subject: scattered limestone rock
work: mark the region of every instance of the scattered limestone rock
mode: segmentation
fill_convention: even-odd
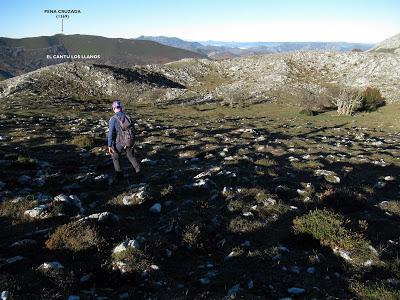
[[[54,197],[54,201],[57,202],[65,202],[71,204],[75,206],[79,209],[80,213],[83,214],[85,213],[85,209],[83,207],[80,199],[75,195],[70,195],[68,196],[64,194],[57,195],[59,196]]]
[[[37,244],[37,241],[36,240],[28,239],[25,239],[18,241],[11,244],[10,247],[17,247],[29,245]]]
[[[137,205],[141,204],[146,200],[147,194],[147,188],[148,188],[147,184],[137,184],[139,185],[134,185],[130,187],[132,189],[132,193],[131,195],[127,195],[123,197],[122,202],[125,205]]]
[[[117,246],[113,249],[113,253],[118,253],[124,251],[130,247],[130,248],[139,249],[140,244],[139,243],[136,239],[132,239],[134,240],[127,240],[123,242]]]
[[[119,217],[116,215],[110,212],[102,212],[100,213],[92,214],[84,218],[84,220],[89,219],[95,219],[99,222],[101,223],[104,222],[117,222],[119,221]]]
[[[3,300],[8,300],[10,297],[10,292],[5,290],[6,291],[2,291],[0,295],[0,299]]]
[[[80,278],[80,282],[81,284],[89,281],[93,275],[93,273],[87,273],[89,274],[85,274]]]
[[[26,185],[24,184],[29,184],[32,180],[33,179],[29,176],[27,175],[21,175],[18,179],[17,181],[21,184]]]
[[[293,288],[288,288],[288,290],[287,290],[289,294],[294,295],[300,295],[305,293],[305,289],[296,287],[291,287]]]
[[[374,186],[374,189],[384,189],[386,187],[387,183],[382,181],[378,181]]]
[[[393,176],[385,176],[384,179],[385,181],[390,182],[394,181],[397,179]]]
[[[233,297],[239,292],[240,288],[240,284],[240,283],[233,286],[228,290],[227,297],[230,298],[228,297]]]
[[[155,203],[154,205],[150,207],[149,211],[153,213],[161,213],[161,209],[162,207],[160,203]]]
[[[48,209],[48,206],[45,204],[43,204],[29,210],[27,210],[23,213],[31,218],[36,219],[43,219],[47,217],[47,215],[46,213]]]
[[[16,256],[9,258],[4,261],[8,264],[12,264],[19,261],[24,259],[24,257],[20,256]]]
[[[44,262],[41,266],[40,264],[39,269],[46,270],[55,270],[62,269],[64,268],[62,264],[57,261],[53,261],[51,262]]]
[[[334,184],[340,183],[341,180],[340,179],[335,172],[326,170],[323,170],[319,169],[321,170],[316,170],[315,173],[316,176],[322,176],[326,179],[325,180],[331,183],[336,183]]]
[[[211,282],[209,278],[205,277],[204,278],[200,278],[199,281],[202,285],[207,285],[211,283],[209,282]]]
[[[336,247],[332,250],[336,253],[341,257],[346,260],[348,261],[352,261],[352,258],[350,256],[350,252],[342,249],[340,249]]]

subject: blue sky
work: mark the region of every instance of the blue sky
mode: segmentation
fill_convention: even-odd
[[[43,14],[43,9],[81,9],[82,15],[73,15],[65,23],[65,34],[91,34],[104,36],[129,38],[141,35],[158,35],[175,36],[190,40],[250,41],[325,41],[378,42],[400,32],[400,0],[390,0],[373,1],[367,0],[338,1],[294,0],[240,0],[203,0],[199,1],[179,0],[149,0],[143,1],[129,0],[0,0],[0,36],[21,37],[57,34],[61,32],[61,21],[56,19],[54,15]]]

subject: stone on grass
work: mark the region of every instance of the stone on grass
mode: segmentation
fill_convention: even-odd
[[[11,244],[10,247],[16,247],[30,245],[37,244],[37,241],[30,239],[24,239],[19,241],[18,241]]]
[[[159,203],[155,203],[154,205],[150,207],[149,211],[153,213],[160,213],[161,211],[161,204]]]
[[[380,181],[378,181],[374,186],[375,189],[382,189],[386,187],[386,182]]]
[[[6,263],[8,264],[12,264],[19,261],[25,259],[21,256],[16,256],[6,259]]]
[[[97,221],[101,223],[110,221],[113,222],[117,222],[119,221],[119,217],[116,215],[110,212],[102,212],[100,213],[92,214],[85,218],[83,219],[97,219]]]
[[[54,197],[54,201],[57,202],[65,202],[73,205],[77,207],[82,215],[85,211],[83,207],[80,199],[75,195],[70,195],[68,196],[64,194],[57,195],[59,196]]]
[[[306,273],[313,274],[315,273],[315,267],[308,267],[306,271],[308,272]]]
[[[1,300],[8,300],[10,296],[10,292],[5,290],[6,291],[2,291],[0,297]]]
[[[234,296],[239,292],[240,288],[240,284],[241,283],[237,284],[231,287],[228,291],[227,296],[228,298]]]
[[[84,283],[89,281],[93,274],[94,273],[87,273],[89,274],[84,274],[80,279],[80,283]]]
[[[131,240],[127,240],[123,242],[117,246],[113,249],[113,253],[118,253],[124,251],[130,247],[131,248],[139,249],[140,245],[138,241],[135,239]]]
[[[335,172],[332,171],[319,169],[320,170],[316,170],[315,173],[316,176],[323,176],[327,182],[332,183],[336,183],[334,184],[340,183],[341,180],[340,179]]]
[[[41,266],[40,264],[39,269],[47,270],[51,270],[51,269],[55,270],[62,269],[64,268],[62,264],[57,261],[53,261],[51,262],[44,262]]]
[[[293,288],[288,288],[288,290],[287,290],[289,294],[294,295],[300,295],[304,293],[305,293],[305,289],[296,287],[291,287]]]
[[[210,283],[210,279],[206,277],[202,278],[200,278],[199,281],[202,285],[208,285]]]
[[[390,181],[394,181],[397,179],[395,177],[391,176],[385,176],[384,179],[385,181],[390,182]]]
[[[136,184],[138,185],[133,185],[129,187],[132,191],[132,195],[127,195],[123,197],[122,201],[124,205],[137,205],[141,204],[145,201],[147,194],[147,185],[145,184]]]
[[[247,284],[248,288],[251,289],[254,287],[254,283],[253,280],[250,279]]]
[[[352,261],[352,258],[350,256],[350,252],[336,247],[333,249],[334,253],[338,254],[339,256],[348,261]]]
[[[22,175],[16,180],[21,184],[27,184],[31,182],[32,178],[30,176],[26,175]]]
[[[46,210],[47,212],[47,205],[43,204],[44,205],[40,205],[32,209],[28,210],[25,211],[24,214],[34,219],[39,218],[43,218],[47,217],[43,214]]]

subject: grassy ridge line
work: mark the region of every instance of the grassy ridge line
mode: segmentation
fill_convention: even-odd
[[[163,58],[178,59],[185,57],[204,57],[204,56],[190,51],[163,45],[151,41],[133,40],[118,38],[110,38],[98,36],[75,34],[77,35],[61,35],[32,37],[19,39],[5,38],[0,38],[0,46],[7,47],[21,47],[30,50],[51,47],[57,45],[64,45],[71,54],[99,54],[103,56],[124,56],[128,55],[134,57],[140,56],[149,57],[155,56],[159,60]]]

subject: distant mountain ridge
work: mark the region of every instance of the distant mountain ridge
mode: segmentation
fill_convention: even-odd
[[[148,40],[157,42],[165,45],[177,47],[206,55],[212,58],[245,56],[258,54],[275,53],[283,53],[293,51],[320,50],[327,51],[351,51],[356,49],[362,51],[370,50],[375,44],[354,43],[344,42],[233,42],[211,41],[213,40],[194,42],[186,41],[175,37],[157,36],[141,36],[136,39],[139,40]]]
[[[178,48],[160,44],[152,41],[142,40],[136,40],[117,38],[108,38],[99,36],[85,35],[55,35],[53,36],[45,36],[17,39],[0,37],[0,80],[8,78],[28,72],[50,65],[71,61],[73,59],[47,59],[46,55],[86,55],[91,54],[96,55],[100,55],[100,59],[97,59],[93,62],[123,67],[131,67],[135,65],[155,64],[171,62],[185,58],[204,58],[205,56],[201,54]]]

